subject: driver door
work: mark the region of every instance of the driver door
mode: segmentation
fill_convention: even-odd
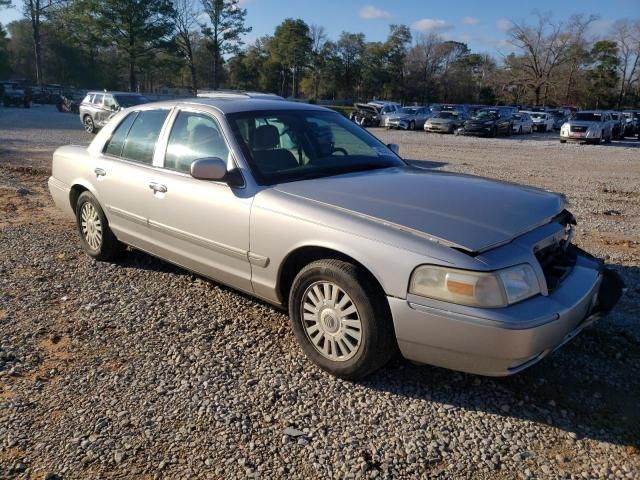
[[[208,114],[194,110],[183,109],[174,112],[172,125],[168,134],[165,153],[161,157],[159,168],[155,169],[151,183],[154,187],[149,215],[149,223],[156,250],[160,256],[172,262],[238,289],[251,292],[251,269],[249,261],[249,222],[252,197],[246,195],[245,189],[231,186],[224,182],[194,179],[190,174],[191,163],[197,159],[217,157],[227,161],[229,170],[235,166],[221,128],[217,120]]]

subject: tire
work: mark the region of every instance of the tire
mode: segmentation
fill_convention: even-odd
[[[86,191],[80,195],[76,204],[76,222],[78,230],[80,234],[82,248],[88,255],[98,260],[113,260],[122,254],[125,250],[125,245],[119,242],[109,227],[108,222],[100,205],[96,198],[90,192]]]
[[[490,136],[494,138],[498,136],[498,131],[497,127],[493,127],[493,129],[491,131]]]
[[[611,132],[610,132],[609,136],[604,138],[604,143],[608,144],[612,143],[612,136],[613,136]]]
[[[560,143],[563,144],[564,144],[568,141],[561,139],[560,139]]]
[[[522,135],[523,134],[523,130],[521,125],[518,130],[518,135]]]
[[[85,115],[83,119],[83,122],[84,128],[87,133],[94,134],[96,131],[95,125],[93,120],[91,116],[89,115]]]
[[[310,263],[299,272],[293,281],[289,297],[289,314],[294,333],[304,353],[320,368],[337,377],[352,380],[364,377],[387,363],[397,350],[397,346],[390,311],[384,293],[372,277],[363,268],[341,260],[326,259]],[[342,307],[337,309],[332,308],[342,303]],[[344,325],[344,321],[350,321],[350,325]]]
[[[409,125],[409,130],[415,130],[415,122],[413,121],[411,121]]]

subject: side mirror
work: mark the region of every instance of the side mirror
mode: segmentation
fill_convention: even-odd
[[[387,147],[397,155],[399,155],[400,148],[398,144],[388,144]]]
[[[118,106],[114,105],[111,105],[110,107],[111,111],[115,111],[114,112],[118,110]]]
[[[191,165],[190,170],[191,176],[197,179],[208,180],[214,180],[219,181],[224,180],[227,174],[227,169],[226,162],[219,158],[213,157],[211,158],[206,158],[195,160]]]

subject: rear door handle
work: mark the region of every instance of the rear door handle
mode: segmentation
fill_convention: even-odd
[[[165,193],[167,192],[167,188],[166,186],[156,182],[150,182],[149,187],[151,189],[155,192],[158,193]]]
[[[98,167],[94,169],[94,172],[97,177],[104,176],[106,175],[106,171],[103,169]]]

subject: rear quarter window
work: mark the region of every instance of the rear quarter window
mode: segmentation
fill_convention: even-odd
[[[121,156],[126,137],[130,129],[138,114],[138,112],[133,112],[126,116],[124,119],[116,128],[108,142],[104,150],[105,155],[106,154],[120,157]]]

